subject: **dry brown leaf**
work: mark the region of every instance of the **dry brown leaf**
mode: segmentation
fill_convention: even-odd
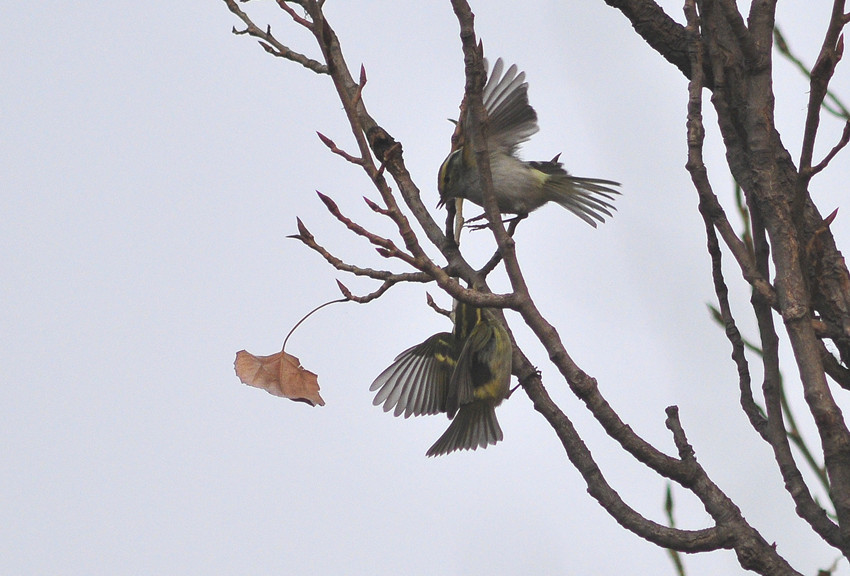
[[[237,352],[234,367],[237,375],[244,384],[263,389],[271,394],[293,400],[307,403],[313,406],[326,404],[319,394],[319,387],[317,375],[307,370],[301,366],[299,359],[283,351],[269,356],[256,356],[243,350]]]

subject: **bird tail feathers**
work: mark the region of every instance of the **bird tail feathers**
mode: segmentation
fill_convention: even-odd
[[[612,187],[620,184],[609,180],[577,177],[566,174],[551,174],[543,186],[548,198],[562,206],[595,228],[598,222],[605,222],[605,216],[612,217],[611,211],[617,209],[609,202],[614,200],[614,196],[621,193]]]
[[[456,450],[474,450],[479,447],[484,448],[503,440],[503,434],[496,417],[495,407],[488,403],[479,401],[461,406],[448,428],[427,452],[427,456],[437,456],[449,453]]]

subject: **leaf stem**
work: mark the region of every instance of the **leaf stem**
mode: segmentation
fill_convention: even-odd
[[[334,300],[326,302],[318,306],[309,312],[297,322],[289,332],[285,338],[283,344],[282,348],[282,352],[284,351],[287,342],[289,338],[296,329],[308,318],[313,314],[319,310],[331,304],[349,301],[349,298],[342,298],[340,299]]]

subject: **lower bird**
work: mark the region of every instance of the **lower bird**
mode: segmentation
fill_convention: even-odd
[[[438,456],[458,450],[485,448],[502,440],[503,435],[494,410],[509,394],[512,349],[508,332],[491,311],[458,302],[454,312],[454,328],[452,333],[445,332],[436,334],[421,343],[402,352],[389,367],[376,378],[369,390],[377,391],[373,404],[383,404],[384,411],[394,410],[394,415],[416,416],[424,414],[446,413],[452,421],[449,427],[427,452],[427,456]]]

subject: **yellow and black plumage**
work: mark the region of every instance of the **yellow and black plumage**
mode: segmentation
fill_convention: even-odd
[[[445,413],[453,421],[446,431],[427,452],[427,456],[437,456],[457,450],[484,448],[503,439],[503,434],[495,415],[495,408],[508,396],[511,373],[511,346],[508,333],[491,311],[458,302],[454,314],[454,329],[452,333],[439,333],[401,353],[390,366],[377,377],[369,389],[377,392],[373,404],[383,404],[384,411],[394,410],[394,416]]]

